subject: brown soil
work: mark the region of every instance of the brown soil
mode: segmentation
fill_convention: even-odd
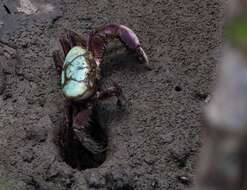
[[[190,189],[193,183],[198,156],[201,145],[202,113],[202,107],[209,94],[215,75],[215,68],[219,54],[218,51],[221,44],[222,2],[215,0],[153,0],[125,1],[117,0],[85,1],[71,0],[60,0],[48,1],[55,9],[51,12],[42,11],[38,14],[28,15],[17,12],[18,0],[1,0],[0,5],[0,41],[4,42],[0,46],[0,176],[0,181],[13,189],[32,190],[63,190],[67,189],[76,190],[98,189],[123,190],[150,190],[154,189],[173,190]],[[97,168],[82,171],[72,168],[64,162],[55,141],[56,137],[56,132],[63,120],[63,97],[59,88],[58,80],[52,58],[52,51],[58,48],[58,37],[66,29],[72,29],[84,35],[95,27],[112,22],[127,25],[137,33],[154,69],[150,71],[145,70],[135,57],[123,47],[119,49],[120,43],[115,41],[109,45],[109,50],[104,60],[104,70],[103,74],[105,82],[113,80],[120,84],[128,101],[125,110],[117,110],[114,99],[101,105],[99,111],[103,127],[108,137],[108,148],[106,161]],[[46,5],[46,0],[37,1],[41,5]],[[17,52],[8,48],[4,44],[15,48]]]

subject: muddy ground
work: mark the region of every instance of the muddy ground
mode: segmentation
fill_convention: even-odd
[[[11,189],[26,190],[62,190],[66,189],[77,190],[97,189],[128,190],[150,190],[154,189],[171,190],[191,189],[194,180],[196,166],[202,141],[202,107],[206,104],[215,76],[215,71],[221,43],[222,9],[222,3],[218,0],[137,0],[132,1],[110,0],[93,1],[83,0],[74,0],[32,1],[37,10],[28,14],[16,11],[20,5],[18,0],[0,0],[0,9],[0,80],[0,181]],[[99,110],[103,128],[107,132],[108,140],[107,156],[105,162],[99,167],[82,171],[70,167],[63,159],[56,144],[56,132],[63,121],[63,97],[59,88],[58,80],[52,58],[52,51],[58,48],[58,36],[63,33],[65,29],[72,29],[84,35],[93,28],[111,22],[120,23],[128,26],[136,32],[140,39],[153,67],[152,71],[145,70],[143,65],[139,64],[137,59],[116,41],[110,44],[104,60],[104,82],[114,80],[120,84],[128,101],[124,110],[118,110],[113,99],[102,104]],[[181,180],[180,176],[187,176],[190,181]],[[6,50],[5,44],[14,48]]]

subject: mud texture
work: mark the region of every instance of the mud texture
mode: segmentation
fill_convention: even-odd
[[[223,6],[220,0],[136,0],[132,1],[112,0],[91,1],[85,0],[40,0],[32,1],[39,11],[30,15],[16,11],[20,1],[14,0],[0,0],[0,81],[0,182],[13,189],[34,190],[97,190],[150,190],[154,189],[171,190],[191,189],[195,175],[195,170],[202,141],[202,106],[206,104],[215,76],[215,71],[221,43],[222,10]],[[52,58],[52,51],[58,48],[58,37],[67,29],[71,29],[84,35],[92,29],[110,22],[120,23],[128,26],[136,32],[153,65],[153,71],[147,71],[138,61],[135,56],[129,53],[117,40],[110,44],[104,60],[103,81],[107,82],[113,80],[120,84],[128,101],[125,110],[118,110],[114,99],[104,102],[99,108],[100,118],[108,137],[108,143],[107,156],[105,162],[97,168],[93,168],[82,171],[74,169],[65,163],[56,144],[57,131],[63,120],[63,104],[64,100],[58,85],[58,80]],[[16,49],[13,56],[2,52],[3,47],[2,43]]]

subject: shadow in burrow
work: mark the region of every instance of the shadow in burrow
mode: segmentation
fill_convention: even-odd
[[[111,140],[112,136],[111,135],[111,122],[114,120],[121,120],[127,113],[127,108],[124,104],[121,108],[117,106],[117,100],[113,99],[106,100],[102,102],[98,102],[94,107],[91,115],[89,125],[87,128],[87,137],[91,137],[89,138],[100,147],[101,151],[95,154],[90,151],[85,147],[81,143],[76,137],[74,131],[65,127],[64,121],[60,121],[59,127],[55,130],[55,144],[59,147],[59,151],[62,158],[68,165],[75,169],[82,170],[93,168],[97,168],[103,164],[110,152],[108,144]],[[68,137],[71,141],[67,141]]]
[[[59,128],[59,129],[56,135],[58,137],[56,142],[59,147],[60,153],[64,161],[70,166],[75,169],[84,170],[90,168],[95,168],[101,165],[105,161],[107,152],[107,147],[108,141],[107,136],[107,132],[103,129],[102,124],[99,119],[99,114],[96,106],[90,117],[89,125],[87,128],[87,134],[93,142],[98,144],[101,148],[103,150],[97,153],[93,153],[83,146],[76,136],[71,126],[67,129],[62,121]]]

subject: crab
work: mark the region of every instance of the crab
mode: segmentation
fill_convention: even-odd
[[[108,24],[90,32],[87,40],[83,39],[80,35],[72,31],[67,31],[67,33],[60,38],[60,43],[62,47],[63,55],[59,50],[53,51],[53,57],[56,69],[61,81],[61,86],[63,94],[65,98],[65,120],[63,129],[62,146],[69,148],[72,142],[76,140],[89,152],[92,154],[97,154],[104,151],[104,147],[95,141],[90,133],[90,123],[91,123],[95,106],[100,101],[115,96],[117,99],[117,105],[121,106],[125,100],[121,89],[117,83],[113,82],[113,86],[102,90],[99,84],[100,76],[100,67],[103,61],[104,52],[106,48],[107,43],[110,39],[117,38],[130,50],[136,54],[142,64],[143,62],[149,70],[150,69],[149,62],[146,54],[141,46],[138,38],[132,30],[123,25],[112,24]]]

